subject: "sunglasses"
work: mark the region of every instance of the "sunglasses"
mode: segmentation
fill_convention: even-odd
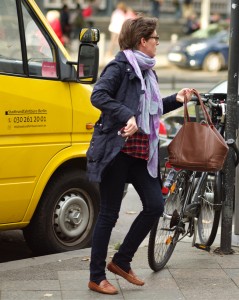
[[[159,40],[159,36],[153,36],[149,37],[149,39],[153,38],[153,40],[154,38],[157,43]]]

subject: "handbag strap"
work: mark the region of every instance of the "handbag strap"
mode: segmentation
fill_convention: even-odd
[[[196,89],[193,89],[193,93],[197,96],[198,100],[203,112],[205,119],[210,126],[213,126],[213,124],[207,110],[206,109],[205,105],[204,105],[200,95]],[[190,122],[190,117],[188,112],[187,103],[187,99],[185,94],[184,99],[184,122]]]

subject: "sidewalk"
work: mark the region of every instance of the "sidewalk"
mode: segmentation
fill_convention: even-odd
[[[162,271],[155,273],[149,268],[147,260],[147,246],[144,245],[140,247],[133,261],[132,268],[140,278],[144,279],[146,283],[143,287],[139,287],[132,285],[121,278],[111,273],[107,273],[108,278],[119,290],[119,294],[114,296],[99,294],[91,291],[87,288],[89,273],[89,261],[90,249],[86,249],[10,262],[0,264],[1,269],[0,274],[0,300],[33,300],[38,299],[71,300],[110,299],[138,300],[142,299],[159,300],[194,300],[208,300],[212,299],[223,300],[234,300],[239,299],[239,247],[233,247],[235,253],[232,255],[222,255],[214,254],[212,250],[220,245],[220,237],[218,234],[216,242],[210,253],[191,247],[191,238],[184,240],[178,244],[167,266]],[[110,249],[108,262],[114,251]]]

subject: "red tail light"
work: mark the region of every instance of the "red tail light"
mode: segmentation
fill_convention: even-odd
[[[165,135],[166,137],[167,133],[166,127],[164,123],[164,122],[160,120],[159,134],[161,135]]]
[[[169,193],[169,189],[165,187],[162,187],[162,193],[163,195],[167,195]]]

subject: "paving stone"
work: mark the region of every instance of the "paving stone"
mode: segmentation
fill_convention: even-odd
[[[60,284],[58,280],[39,280],[37,281],[31,280],[27,281],[8,281],[2,282],[1,289],[3,291],[7,290],[18,291],[24,291],[22,290],[29,291],[35,291],[54,290],[59,291],[60,289]]]
[[[48,299],[53,300],[61,300],[63,299],[60,291],[36,291],[3,291],[1,294],[1,300],[44,300]],[[80,298],[76,299],[79,300],[79,299]]]

